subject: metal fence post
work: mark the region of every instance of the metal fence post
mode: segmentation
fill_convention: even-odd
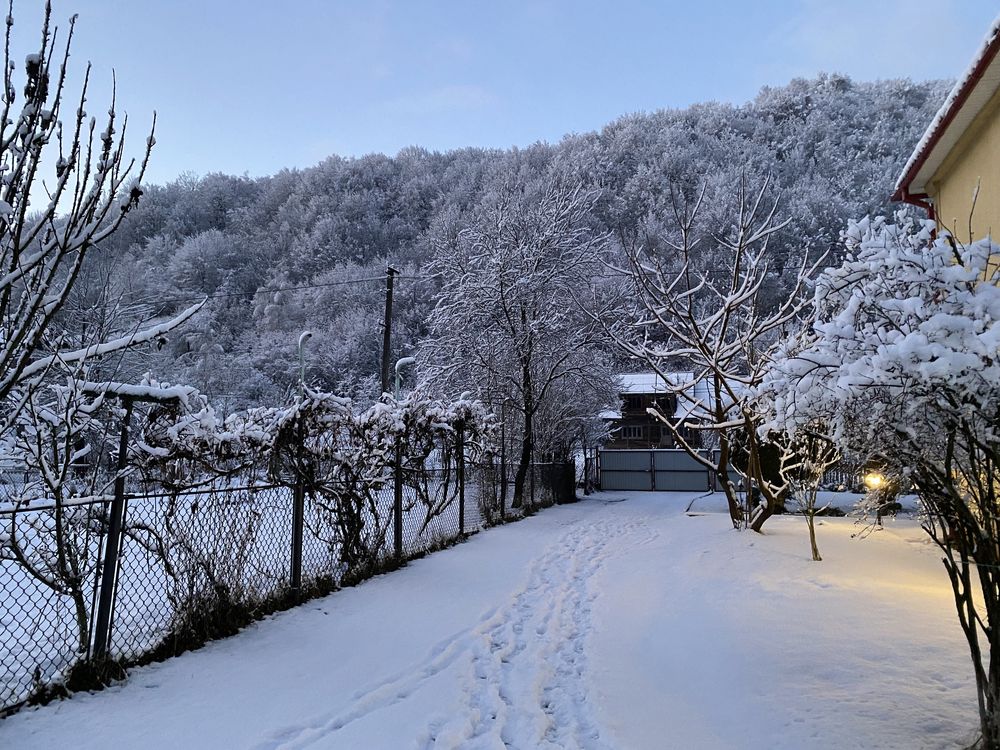
[[[505,423],[501,420],[501,436],[499,465],[500,483],[499,489],[500,507],[500,516],[502,521],[505,520],[506,510],[507,484],[507,469],[506,452]]]
[[[464,537],[465,531],[465,459],[464,426],[460,424],[458,428],[457,443],[457,466],[459,497],[459,535]]]
[[[531,511],[535,511],[535,476],[537,467],[535,463],[533,449],[532,450],[529,455],[529,507]]]
[[[393,507],[394,521],[394,552],[397,559],[401,560],[403,556],[403,480],[401,443],[397,440],[395,449],[394,472],[394,503]]]
[[[293,595],[297,598],[301,595],[304,524],[305,485],[302,477],[299,475],[293,488],[292,528],[291,549],[291,588]]]
[[[101,572],[101,585],[93,639],[93,655],[95,659],[105,658],[109,649],[111,637],[111,619],[116,590],[119,556],[121,548],[125,497],[125,470],[127,466],[128,433],[133,404],[131,398],[123,397],[124,414],[122,422],[114,488],[114,495],[111,505],[103,565]]]

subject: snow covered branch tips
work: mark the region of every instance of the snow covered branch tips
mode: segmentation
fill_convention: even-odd
[[[783,502],[784,484],[777,472],[770,471],[766,454],[776,452],[756,430],[760,420],[750,391],[759,384],[781,332],[796,322],[808,299],[801,292],[826,255],[815,259],[805,252],[782,257],[770,242],[789,223],[780,219],[770,176],[754,186],[744,174],[730,193],[707,201],[707,187],[671,186],[669,208],[651,214],[641,231],[619,234],[628,266],[617,270],[626,278],[618,299],[612,299],[598,315],[607,335],[621,351],[657,372],[682,410],[683,418],[653,410],[678,446],[720,478],[734,527],[758,530]],[[749,477],[760,491],[760,501],[742,506],[731,468]],[[669,368],[679,366],[693,372],[693,377],[678,380],[667,375]],[[714,454],[700,448],[718,446]]]
[[[57,330],[60,313],[80,275],[89,251],[112,234],[137,203],[142,193],[139,187],[155,139],[150,131],[139,163],[125,155],[126,118],[118,118],[114,93],[102,124],[85,110],[90,74],[88,65],[78,97],[68,94],[66,84],[75,19],[70,19],[64,40],[51,24],[51,8],[46,5],[40,46],[20,62],[11,50],[12,16],[7,17],[2,106],[0,117],[0,321],[0,402],[14,396],[17,404],[36,388],[53,367],[75,366],[87,358],[122,350],[145,338],[134,331],[106,342],[99,340],[72,344]],[[2,425],[10,426],[12,412],[8,410]],[[66,121],[61,117],[66,106],[71,116]],[[194,313],[189,309],[175,324]]]
[[[978,687],[984,748],[1000,748],[1000,415],[1000,274],[994,261],[1000,248],[986,240],[963,247],[946,234],[935,239],[933,222],[918,222],[899,214],[894,225],[880,218],[852,223],[843,237],[852,253],[841,267],[825,271],[817,281],[810,327],[783,346],[760,391],[773,402],[774,416],[762,429],[786,432],[793,436],[821,430],[844,453],[860,461],[875,460],[911,481],[925,508],[924,527],[943,552],[961,623],[971,651]]]
[[[117,230],[126,216],[135,208],[142,193],[139,188],[154,142],[152,133],[147,137],[140,163],[125,156],[126,118],[119,119],[113,94],[102,128],[85,110],[90,73],[87,67],[78,100],[68,96],[66,83],[75,16],[63,41],[51,23],[51,7],[45,8],[40,48],[25,57],[23,81],[16,80],[17,65],[11,47],[12,16],[7,17],[0,143],[0,402],[0,438],[20,462],[37,471],[49,496],[59,502],[71,462],[79,460],[73,441],[83,439],[102,403],[100,388],[93,388],[101,358],[159,339],[201,309],[199,303],[168,319],[112,325],[116,317],[111,302],[101,309],[107,324],[76,332],[78,314],[67,308],[93,249]],[[120,393],[122,386],[108,381],[105,389]],[[72,115],[66,122],[60,116],[68,104]],[[66,408],[77,403],[91,403],[87,408]],[[11,428],[17,429],[17,439],[10,439]]]

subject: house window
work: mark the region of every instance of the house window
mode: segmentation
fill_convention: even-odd
[[[625,425],[622,429],[622,434],[625,439],[632,440],[641,440],[644,436],[644,430],[642,425]]]
[[[624,397],[625,407],[626,411],[639,411],[642,407],[642,400],[640,396],[630,395]]]
[[[662,415],[672,416],[675,410],[672,396],[658,396],[655,400],[655,405]]]

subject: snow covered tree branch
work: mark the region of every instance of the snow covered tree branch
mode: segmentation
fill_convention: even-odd
[[[12,15],[8,15],[4,49],[4,84],[0,122],[0,363],[0,403],[9,399],[16,391],[27,392],[38,386],[52,365],[61,358],[69,362],[83,356],[120,350],[136,342],[128,337],[98,344],[74,357],[62,352],[65,342],[52,326],[81,272],[89,251],[111,235],[137,204],[142,192],[139,188],[154,142],[152,131],[146,140],[144,153],[138,162],[125,156],[126,118],[118,118],[114,93],[103,124],[86,112],[90,68],[86,68],[82,89],[74,105],[66,87],[75,16],[61,45],[51,19],[51,5],[46,3],[40,48],[25,58],[23,88],[20,93],[13,74],[17,67],[11,48]],[[47,169],[55,170],[51,180],[44,177]]]
[[[493,412],[507,418],[518,438],[513,505],[520,508],[530,465],[540,446],[567,451],[583,423],[614,402],[613,374],[601,352],[602,343],[596,329],[575,304],[573,291],[586,288],[586,277],[598,271],[607,237],[591,228],[591,211],[597,194],[548,182],[536,191],[507,182],[468,223],[439,241],[434,266],[444,281],[430,322],[431,332],[417,361],[426,362],[425,371],[432,388],[452,395],[468,391],[485,401]],[[559,405],[576,403],[577,408],[557,415]],[[544,412],[547,424],[538,421]]]
[[[617,299],[613,298],[593,315],[619,350],[660,374],[668,392],[677,399],[677,415],[656,410],[654,414],[673,435],[675,443],[718,476],[726,495],[733,525],[740,529],[746,521],[757,532],[779,504],[783,486],[761,466],[762,441],[756,430],[760,418],[748,393],[760,382],[780,333],[796,321],[807,301],[801,292],[824,258],[811,259],[804,252],[782,294],[776,299],[764,298],[774,290],[776,275],[771,266],[769,240],[788,223],[777,219],[777,202],[768,202],[769,178],[754,190],[745,175],[736,186],[729,227],[703,225],[704,190],[691,198],[672,192],[672,217],[651,221],[647,233],[621,236],[627,266],[615,269],[627,279]],[[739,468],[759,487],[763,502],[744,517],[737,488],[729,478],[739,451],[747,458]],[[694,435],[709,433],[717,438],[718,450],[714,458],[699,449],[699,441]],[[674,378],[669,371],[678,367],[693,373],[691,378]]]
[[[860,462],[875,459],[912,483],[924,505],[924,528],[941,549],[976,675],[983,748],[1000,748],[1000,424],[1000,271],[990,262],[1000,248],[986,240],[962,247],[947,235],[935,237],[934,222],[918,222],[901,214],[894,225],[880,218],[852,223],[844,236],[851,254],[841,267],[826,271],[818,278],[809,328],[783,345],[760,390],[774,405],[774,418],[761,429],[779,429],[792,436],[821,428],[836,447]]]

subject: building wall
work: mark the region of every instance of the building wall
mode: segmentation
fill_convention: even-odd
[[[935,206],[939,224],[953,233],[958,240],[964,243],[992,236],[995,241],[1000,240],[1000,90],[998,90],[966,131],[930,181],[930,193]],[[980,187],[973,211],[973,197],[978,182]]]

